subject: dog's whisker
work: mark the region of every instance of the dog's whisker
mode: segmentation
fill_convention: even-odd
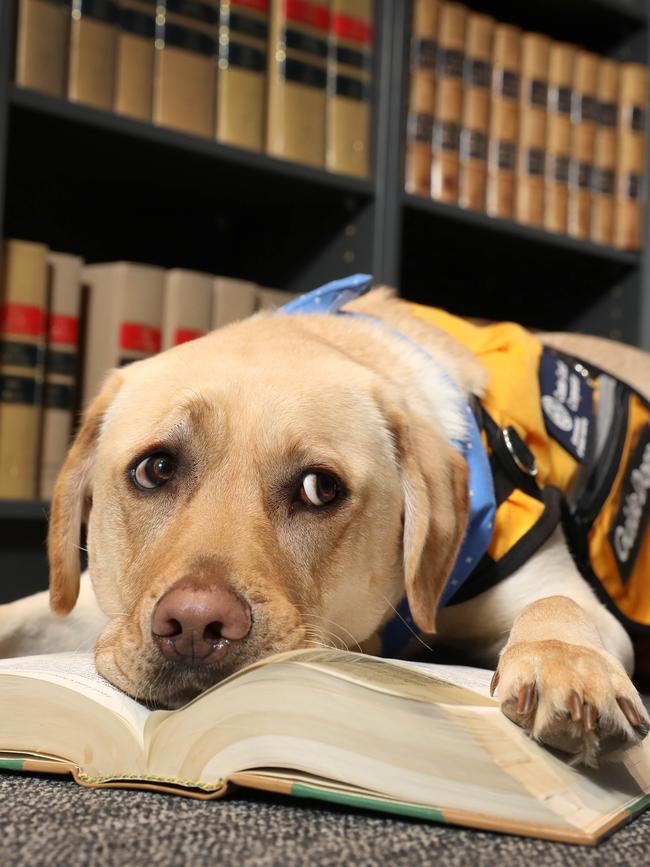
[[[427,644],[400,613],[397,609],[384,594],[380,594],[380,595],[388,606],[392,609],[397,616],[421,645],[431,652],[435,652],[433,647]]]
[[[336,628],[347,634],[352,640],[352,645],[356,645],[360,652],[362,652],[361,646],[352,633],[346,628],[337,622],[330,619],[326,618],[321,615],[313,614],[304,614],[303,617],[308,617],[313,618],[332,624]]]

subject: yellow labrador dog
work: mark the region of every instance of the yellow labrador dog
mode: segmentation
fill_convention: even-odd
[[[238,668],[277,651],[323,644],[378,650],[376,638],[406,594],[414,630],[459,645],[497,670],[493,685],[504,712],[534,737],[591,764],[611,748],[637,744],[648,732],[648,717],[630,677],[634,660],[628,632],[595,594],[574,563],[559,524],[516,571],[464,602],[438,607],[466,538],[472,495],[467,462],[454,444],[466,437],[468,399],[485,392],[487,372],[467,348],[439,328],[418,318],[387,290],[375,290],[345,307],[355,315],[261,315],[111,373],[86,416],[59,478],[53,502],[49,540],[52,617],[43,593],[0,608],[0,654],[15,655],[76,648],[96,632],[97,670],[130,695],[174,708]],[[557,335],[544,340],[585,359],[599,361],[650,397],[650,355],[601,340]],[[80,527],[87,521],[90,582],[79,578]],[[531,475],[524,451],[515,460]]]

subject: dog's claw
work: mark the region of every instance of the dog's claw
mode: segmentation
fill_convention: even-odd
[[[598,721],[598,713],[596,709],[592,704],[585,702],[583,710],[584,712],[584,725],[585,731],[595,731]]]
[[[616,700],[621,710],[632,727],[635,728],[639,726],[641,722],[641,720],[635,708],[628,698],[621,696],[617,696]]]
[[[529,683],[522,686],[519,691],[516,711],[520,715],[526,716],[531,713],[535,706],[536,702],[536,688],[534,683]]]
[[[500,677],[498,669],[494,672],[490,684],[490,695],[493,696],[498,685]]]
[[[582,702],[578,694],[575,690],[572,690],[567,701],[570,717],[573,722],[579,722],[582,718],[582,710],[583,712]]]

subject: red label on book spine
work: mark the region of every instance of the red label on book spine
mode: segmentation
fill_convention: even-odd
[[[332,32],[337,36],[344,39],[356,42],[367,44],[372,43],[373,33],[372,26],[364,20],[356,18],[340,13],[334,13],[332,17]]]
[[[41,337],[45,334],[45,315],[43,309],[36,306],[13,303],[6,303],[0,307],[0,333],[9,336],[18,336]]]
[[[198,338],[204,335],[206,332],[202,330],[188,329],[177,329],[173,335],[173,345],[178,345]]]
[[[76,346],[78,341],[78,318],[74,316],[62,314],[50,314],[48,332],[49,342],[63,345]]]
[[[151,354],[154,354],[160,351],[161,339],[161,334],[160,329],[146,324],[125,322],[120,327],[119,343],[120,349],[143,352]]]
[[[230,5],[234,6],[245,7],[265,14],[268,10],[268,0],[230,0]]]
[[[326,6],[317,5],[306,0],[284,0],[283,9],[285,16],[288,20],[307,25],[325,31],[329,28],[329,11]]]

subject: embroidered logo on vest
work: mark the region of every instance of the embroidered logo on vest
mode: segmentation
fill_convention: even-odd
[[[650,513],[650,426],[646,425],[641,432],[638,442],[628,462],[621,494],[620,506],[609,535],[609,539],[616,557],[622,579],[626,583],[634,568],[644,536]]]

